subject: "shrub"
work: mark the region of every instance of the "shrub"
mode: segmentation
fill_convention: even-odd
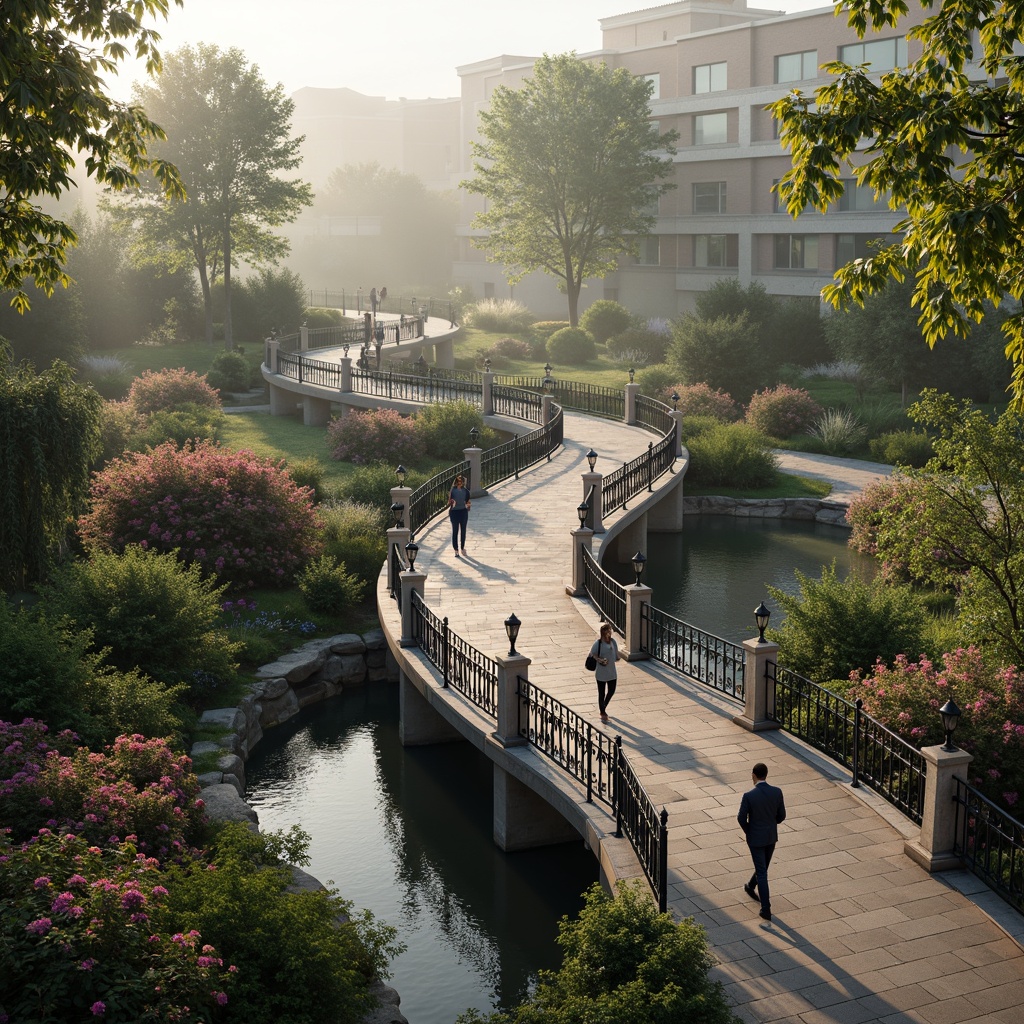
[[[30,1021],[68,1021],[105,1018],[121,1021],[172,1021],[220,1019],[221,1008],[229,1004],[236,974],[196,931],[175,934],[165,923],[168,892],[156,861],[138,856],[131,842],[105,843],[100,848],[75,835],[55,835],[46,830],[33,842],[16,848],[0,834],[0,899],[5,911],[0,917],[0,1002],[6,1019]]]
[[[207,381],[211,387],[220,391],[235,392],[242,392],[248,390],[251,378],[251,370],[248,362],[244,356],[237,351],[225,351],[216,356],[207,375]]]
[[[136,436],[143,428],[143,418],[128,401],[105,401],[101,408],[100,424],[102,451],[98,462],[100,466],[121,455],[130,449]]]
[[[683,317],[673,326],[673,337],[668,360],[674,369],[673,380],[689,384],[707,383],[714,388],[720,388],[742,402],[746,402],[756,389],[763,386],[770,373],[770,367],[761,344],[759,324],[743,313],[735,316],[722,315],[712,319],[703,319],[690,313]]]
[[[926,430],[896,430],[891,433],[883,434],[879,437],[873,437],[867,442],[872,457],[891,466],[908,466],[920,470],[934,454],[932,450],[932,439]]]
[[[394,466],[389,463],[378,462],[371,465],[361,466],[343,480],[339,487],[341,498],[380,510],[382,528],[386,528],[389,509],[392,503],[391,488],[397,485]],[[414,489],[423,478],[410,472],[406,480],[406,485]]]
[[[660,398],[661,394],[666,392],[670,395],[678,386],[678,374],[674,369],[665,364],[659,364],[654,366],[646,367],[638,371],[635,380],[640,386],[640,392],[648,397]]]
[[[387,976],[387,961],[402,948],[395,942],[393,929],[376,923],[368,912],[358,913],[331,888],[288,893],[293,877],[286,863],[307,864],[308,837],[295,828],[283,835],[251,832],[244,823],[227,823],[219,833],[210,852],[215,871],[198,861],[172,869],[168,883],[169,920],[181,932],[197,928],[238,969],[225,1020],[249,1024],[320,1024],[327,1006],[334,1024],[358,1024],[375,1004],[368,990],[371,979]]]
[[[617,302],[604,298],[593,303],[584,311],[579,320],[579,327],[588,332],[597,343],[603,343],[627,330],[631,324],[631,316],[628,310]]]
[[[345,564],[331,555],[325,554],[307,564],[297,577],[297,584],[309,608],[314,612],[324,614],[340,614],[359,602],[366,586],[366,581],[347,571]]]
[[[721,424],[720,420],[712,416],[701,415],[684,416],[681,422],[683,442],[685,445],[690,440],[713,429]]]
[[[330,502],[320,507],[324,524],[322,534],[326,554],[345,564],[351,573],[359,579],[369,581],[375,580],[387,555],[387,539],[385,531],[392,521],[382,506],[367,505],[348,500]]]
[[[204,577],[198,563],[184,564],[172,553],[161,553],[129,544],[122,553],[95,551],[89,560],[72,563],[58,571],[43,592],[44,605],[51,617],[68,619],[79,631],[90,630],[97,648],[109,648],[108,659],[123,672],[136,668],[165,684],[188,683],[199,672],[224,681],[232,676],[237,652],[219,627],[219,613],[225,586],[212,577]]]
[[[333,327],[342,325],[344,320],[341,310],[333,308],[317,307],[308,307],[304,310],[303,317],[309,330]]]
[[[116,356],[85,355],[79,358],[78,365],[83,378],[94,387],[103,398],[110,400],[124,399],[133,378],[133,372],[128,363]]]
[[[704,487],[714,485],[738,488],[757,488],[771,485],[776,478],[777,461],[765,436],[748,425],[738,424],[719,424],[687,440],[691,461],[688,478]]]
[[[907,410],[896,400],[890,397],[885,397],[856,403],[854,410],[858,418],[865,426],[869,437],[875,437],[884,433],[910,429],[910,422],[907,415]]]
[[[607,341],[606,348],[609,354],[618,360],[643,365],[660,363],[664,361],[671,336],[641,328],[628,328]]]
[[[924,642],[925,613],[921,600],[909,586],[887,584],[880,576],[868,581],[854,574],[839,580],[834,561],[830,567],[823,567],[820,579],[815,580],[796,570],[800,592],[799,597],[769,586],[769,593],[787,615],[780,628],[771,630],[771,638],[780,644],[779,663],[818,682],[847,678],[852,671],[868,669],[878,661],[890,662],[899,654],[911,651],[920,653]]]
[[[122,551],[131,544],[163,552],[176,550],[184,563],[195,563],[226,582],[248,585],[288,585],[298,568],[318,551],[319,521],[308,490],[297,487],[282,466],[247,451],[232,451],[207,443],[198,443],[179,450],[172,444],[164,444],[150,452],[128,455],[111,463],[93,479],[91,511],[79,521],[80,534],[90,551]]]
[[[492,429],[484,427],[482,415],[479,409],[469,402],[459,401],[428,405],[417,414],[415,423],[428,456],[448,462],[454,462],[463,460],[463,450],[473,445],[470,432],[473,427],[480,431],[478,445],[485,449],[495,446],[498,434]]]
[[[582,328],[565,327],[551,335],[547,342],[547,351],[552,362],[562,365],[577,366],[595,358],[596,354],[593,338]]]
[[[423,458],[424,448],[422,437],[414,421],[391,409],[377,409],[364,412],[351,412],[345,416],[332,419],[327,428],[327,444],[333,459],[364,465],[386,458],[393,462],[416,462]]]
[[[890,478],[870,484],[851,500],[846,517],[851,527],[850,547],[873,556],[878,554],[878,532],[889,519],[899,516],[905,508],[912,505],[918,500],[917,492],[921,485],[910,477],[897,474]],[[902,574],[907,566],[887,564],[882,569],[887,575]]]
[[[855,362],[839,360],[828,363],[820,363],[807,368],[807,375],[812,378],[835,380],[851,383],[860,383],[863,378],[863,371],[861,366]]]
[[[218,392],[207,383],[206,378],[183,368],[145,372],[133,381],[129,391],[128,400],[137,412],[145,414],[161,410],[173,409],[189,403],[213,409],[221,407]]]
[[[805,390],[792,388],[786,385],[780,385],[773,389],[766,389],[753,395],[746,410],[746,422],[769,437],[787,438],[795,434],[806,433],[822,413],[822,409]]]
[[[975,757],[968,769],[971,783],[1015,816],[1020,817],[1020,799],[1024,789],[1024,673],[1015,667],[990,668],[976,647],[968,647],[943,654],[940,668],[924,655],[915,662],[900,653],[889,668],[882,661],[852,679],[848,691],[851,699],[862,698],[865,710],[916,747],[941,744],[945,738],[938,709],[952,697],[963,713],[955,742]]]
[[[572,326],[568,321],[537,321],[530,325],[531,333],[545,342],[555,333],[560,330]]]
[[[859,450],[865,441],[867,430],[850,410],[831,408],[822,413],[814,422],[808,433],[820,441],[824,453],[833,456],[843,456]]]
[[[224,422],[224,414],[219,408],[213,409],[192,403],[185,403],[171,410],[159,410],[141,419],[138,432],[129,442],[127,450],[142,451],[170,441],[181,447],[192,441],[214,441],[218,439]]]
[[[505,337],[494,343],[489,352],[495,356],[518,360],[527,360],[533,358],[533,348],[529,342],[511,337]]]
[[[466,307],[463,314],[465,324],[481,330],[492,331],[517,332],[526,330],[532,322],[532,315],[525,305],[515,300],[490,298],[480,300]]]
[[[731,397],[719,389],[713,390],[705,383],[690,385],[675,385],[663,388],[657,397],[667,404],[672,405],[672,394],[678,394],[678,408],[687,417],[696,416],[713,418],[722,423],[735,421],[738,416],[738,407]]]
[[[296,460],[287,464],[287,470],[292,479],[298,487],[310,489],[313,499],[317,502],[322,501],[325,496],[324,491],[324,467],[318,458],[308,456],[308,458]]]

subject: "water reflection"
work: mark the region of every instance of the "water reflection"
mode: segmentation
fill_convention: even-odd
[[[402,1010],[414,1024],[449,1024],[468,1006],[486,1011],[515,1004],[527,994],[540,968],[557,969],[561,955],[554,942],[560,916],[579,912],[582,891],[597,878],[596,862],[581,843],[504,855],[492,842],[492,781],[490,761],[465,742],[404,749],[397,738],[398,696],[394,685],[377,685],[351,691],[337,700],[306,710],[292,723],[267,735],[248,766],[249,798],[266,830],[298,824],[312,835],[310,871],[320,879],[335,881],[345,898],[397,927],[408,949],[395,963],[392,982],[402,995]]]

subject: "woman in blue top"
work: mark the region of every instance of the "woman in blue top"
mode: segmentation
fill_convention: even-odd
[[[465,481],[463,475],[457,475],[454,479],[449,495],[449,516],[452,526],[452,544],[457,558],[461,547],[462,556],[466,554],[465,543],[469,511],[471,507],[470,491],[465,485]]]
[[[607,707],[615,693],[617,685],[617,674],[616,663],[619,657],[617,643],[612,635],[612,625],[604,621],[600,626],[599,636],[589,652],[596,660],[595,678],[597,683],[600,717],[602,722],[608,722]]]

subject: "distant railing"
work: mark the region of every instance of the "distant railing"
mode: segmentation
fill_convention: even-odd
[[[963,861],[966,867],[984,881],[1018,911],[1024,912],[1024,824],[1013,818],[961,778],[954,776],[955,828],[954,851]]]
[[[742,703],[745,699],[745,655],[742,647],[675,618],[643,601],[640,612],[641,624],[640,649],[651,657]]]
[[[675,424],[672,420],[669,431],[656,445],[653,441],[648,444],[648,450],[625,464],[619,469],[602,478],[602,513],[607,514],[620,508],[625,509],[628,501],[643,491],[653,492],[653,484],[664,472],[672,470],[676,457]]]
[[[920,751],[861,710],[861,701],[851,702],[814,682],[769,661],[766,666],[767,682],[767,717],[852,771],[852,785],[867,784],[914,822],[920,824],[923,810],[926,773],[926,762]]]
[[[620,635],[625,635],[626,619],[626,599],[624,586],[613,579],[597,562],[590,551],[583,547],[583,562],[582,585],[590,600],[601,613],[603,620],[611,624]]]
[[[552,406],[552,414],[549,423],[523,436],[518,436],[483,453],[481,457],[481,475],[480,486],[487,488],[500,481],[512,478],[518,479],[519,472],[545,458],[550,460],[551,453],[562,444],[564,418],[562,410],[556,406]]]
[[[302,383],[308,383],[337,389],[341,389],[341,367],[336,363],[330,363],[309,358],[298,354],[279,351],[277,359],[278,373]]]
[[[455,305],[451,300],[445,299],[389,293],[383,301],[378,298],[376,308],[378,312],[415,315],[422,309],[428,316],[446,319],[454,326],[455,322]],[[329,289],[309,290],[309,306],[314,307],[321,307],[345,310],[352,312],[361,313],[373,311],[368,289],[357,288],[353,290],[347,289],[333,290]]]
[[[353,369],[351,373],[351,385],[354,392],[385,398],[430,404],[445,402],[466,401],[480,405],[480,386],[462,381],[431,376],[404,375],[373,370],[361,370]]]

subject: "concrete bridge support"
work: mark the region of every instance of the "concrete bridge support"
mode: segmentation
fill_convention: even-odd
[[[684,474],[688,465],[684,461],[675,467],[676,483],[647,513],[647,531],[657,533],[676,533],[682,530],[684,519],[683,509],[684,487]]]
[[[626,563],[631,561],[633,554],[639,551],[646,553],[649,513],[644,513],[633,520],[615,537],[612,545],[614,559],[620,563]]]
[[[331,404],[330,400],[309,396],[303,396],[303,422],[306,427],[325,427],[331,421]]]
[[[438,368],[447,369],[453,369],[455,364],[454,361],[454,343],[453,338],[440,339],[434,342],[434,363]]]
[[[463,741],[464,737],[436,711],[403,672],[400,676],[399,685],[399,736],[402,746],[415,746],[446,742]]]
[[[579,841],[582,837],[564,817],[531,789],[509,772],[494,764],[493,769],[493,836],[495,844],[504,851],[508,852],[572,841]]]
[[[294,414],[297,404],[297,397],[295,393],[278,386],[271,382],[268,385],[269,389],[270,407],[271,415],[280,416],[285,416]]]

